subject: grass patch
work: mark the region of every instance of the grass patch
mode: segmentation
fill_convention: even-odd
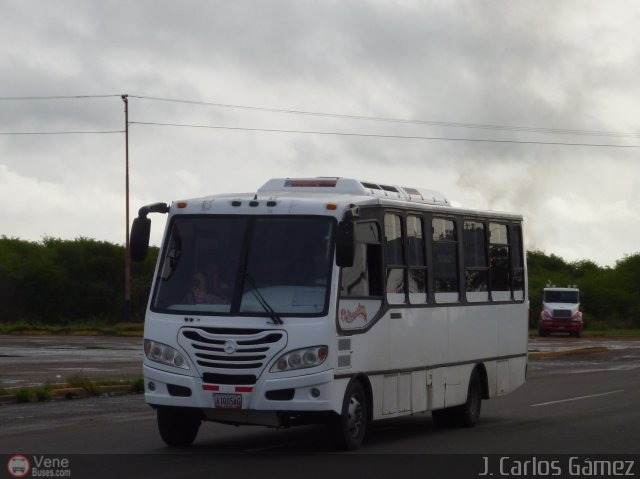
[[[69,377],[66,380],[68,386],[74,388],[78,388],[82,389],[89,395],[94,396],[99,395],[99,385],[94,381],[81,374],[77,374]]]
[[[33,388],[27,387],[23,387],[19,389],[15,392],[16,402],[21,403],[41,402],[50,401],[52,398],[51,391],[53,386],[47,384]]]
[[[144,378],[142,374],[137,377],[134,380],[132,384],[134,392],[138,394],[140,394],[144,393]]]
[[[81,374],[77,374],[67,378],[66,381],[68,386],[74,388],[80,388],[85,390],[88,395],[100,395],[100,388],[104,386],[131,386],[133,392],[138,393],[144,392],[144,379],[142,375],[139,375],[132,379],[99,379],[93,380]]]
[[[603,337],[640,337],[640,329],[606,329],[604,330],[585,330],[584,333],[586,336]]]
[[[630,338],[635,337],[640,337],[640,329],[622,329],[604,328],[600,329],[595,329],[589,328],[583,330],[583,337],[626,337]],[[529,329],[529,336],[538,336],[538,329]],[[563,335],[562,333],[552,334],[552,337],[559,337]],[[566,332],[563,336],[568,336]]]
[[[17,403],[29,403],[35,401],[35,395],[34,390],[30,388],[22,387],[16,391],[15,395]]]
[[[52,388],[50,384],[45,384],[45,385],[38,387],[34,390],[36,400],[39,402],[51,401],[52,397],[51,392]]]
[[[0,389],[0,396],[15,396],[17,403],[24,403],[43,402],[52,400],[54,396],[54,391],[60,389],[75,388],[84,390],[87,396],[98,396],[102,394],[101,388],[111,386],[123,386],[130,387],[130,391],[135,394],[139,394],[144,392],[144,379],[141,374],[131,379],[115,380],[110,379],[100,380],[93,380],[80,374],[67,377],[65,386],[55,385],[48,383],[35,387],[22,387],[16,390],[10,391],[4,389]],[[74,395],[66,395],[69,400]],[[105,394],[110,394],[106,390]]]

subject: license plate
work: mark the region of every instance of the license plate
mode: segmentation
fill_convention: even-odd
[[[238,394],[223,394],[213,393],[214,403],[214,407],[217,408],[242,409],[242,395]]]

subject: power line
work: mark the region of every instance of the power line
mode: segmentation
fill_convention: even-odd
[[[66,135],[89,134],[107,134],[124,133],[126,130],[95,130],[93,131],[57,131],[45,132],[41,131],[37,132],[0,132],[0,135],[6,136],[13,135],[30,135],[34,136],[41,135]]]
[[[194,100],[138,95],[127,95],[128,97],[143,100],[178,103],[223,108],[284,114],[301,115],[367,121],[434,126],[454,128],[481,129],[487,130],[565,135],[615,137],[617,138],[640,138],[639,132],[570,129],[487,124],[408,119],[344,114],[263,107]],[[101,98],[122,98],[122,94],[103,94],[101,95],[74,95],[40,96],[0,97],[0,101],[59,100]],[[586,144],[582,143],[526,141],[510,140],[463,139],[449,139],[453,141],[487,141],[499,143],[544,144],[552,144],[572,146],[633,147],[636,145]],[[0,133],[0,135],[41,134],[69,134],[120,133],[124,131],[72,132],[14,132]],[[444,140],[448,138],[388,135],[343,134],[349,136],[374,136],[392,138],[423,139],[438,139]],[[282,130],[281,132],[295,133],[295,130]],[[325,132],[329,134],[339,135],[342,133],[335,133]],[[307,132],[318,134],[326,134],[321,132]],[[190,125],[195,128],[204,126]],[[168,127],[173,124],[163,124]],[[241,129],[228,127],[226,129]],[[258,129],[256,131],[269,131]]]
[[[564,146],[600,147],[617,148],[639,148],[640,145],[600,144],[584,143],[552,142],[513,140],[443,137],[417,136],[373,134],[346,132],[315,131],[301,130],[271,129],[206,125],[185,124],[152,122],[132,121],[131,125],[135,124],[149,126],[160,126],[190,128],[241,131],[256,132],[300,134],[323,135],[394,139],[417,140],[448,141],[497,143],[549,145]]]
[[[42,96],[30,96],[8,97],[0,97],[0,101],[26,101],[49,100],[57,100],[109,98],[121,98],[123,95],[115,94],[103,94],[99,95],[64,95]],[[124,133],[124,130],[93,130],[89,131],[26,131],[0,132],[0,135],[5,136],[13,136],[28,135],[32,136],[45,135],[68,135],[91,134],[105,134]]]
[[[132,98],[146,100],[177,103],[235,109],[276,113],[337,118],[353,120],[360,120],[409,124],[463,128],[538,133],[593,136],[624,137],[640,137],[640,133],[631,132],[569,129],[500,125],[469,123],[405,119],[332,113],[272,108],[212,102],[158,97],[135,95],[128,95]]]
[[[15,101],[38,100],[51,100],[74,99],[104,98],[121,97],[121,95],[117,94],[105,94],[103,95],[71,95],[49,96],[32,96],[10,97],[0,97],[0,101]]]

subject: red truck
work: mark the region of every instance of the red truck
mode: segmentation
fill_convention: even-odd
[[[547,336],[551,333],[568,333],[573,336],[581,337],[584,325],[580,308],[580,292],[578,288],[572,287],[563,288],[551,287],[543,289],[543,294],[542,309],[538,328],[539,336]]]

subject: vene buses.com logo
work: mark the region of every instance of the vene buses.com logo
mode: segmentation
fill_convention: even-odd
[[[22,478],[26,477],[29,473],[31,466],[28,458],[22,455],[15,455],[10,457],[7,464],[7,468],[9,473],[11,477],[18,478]]]

